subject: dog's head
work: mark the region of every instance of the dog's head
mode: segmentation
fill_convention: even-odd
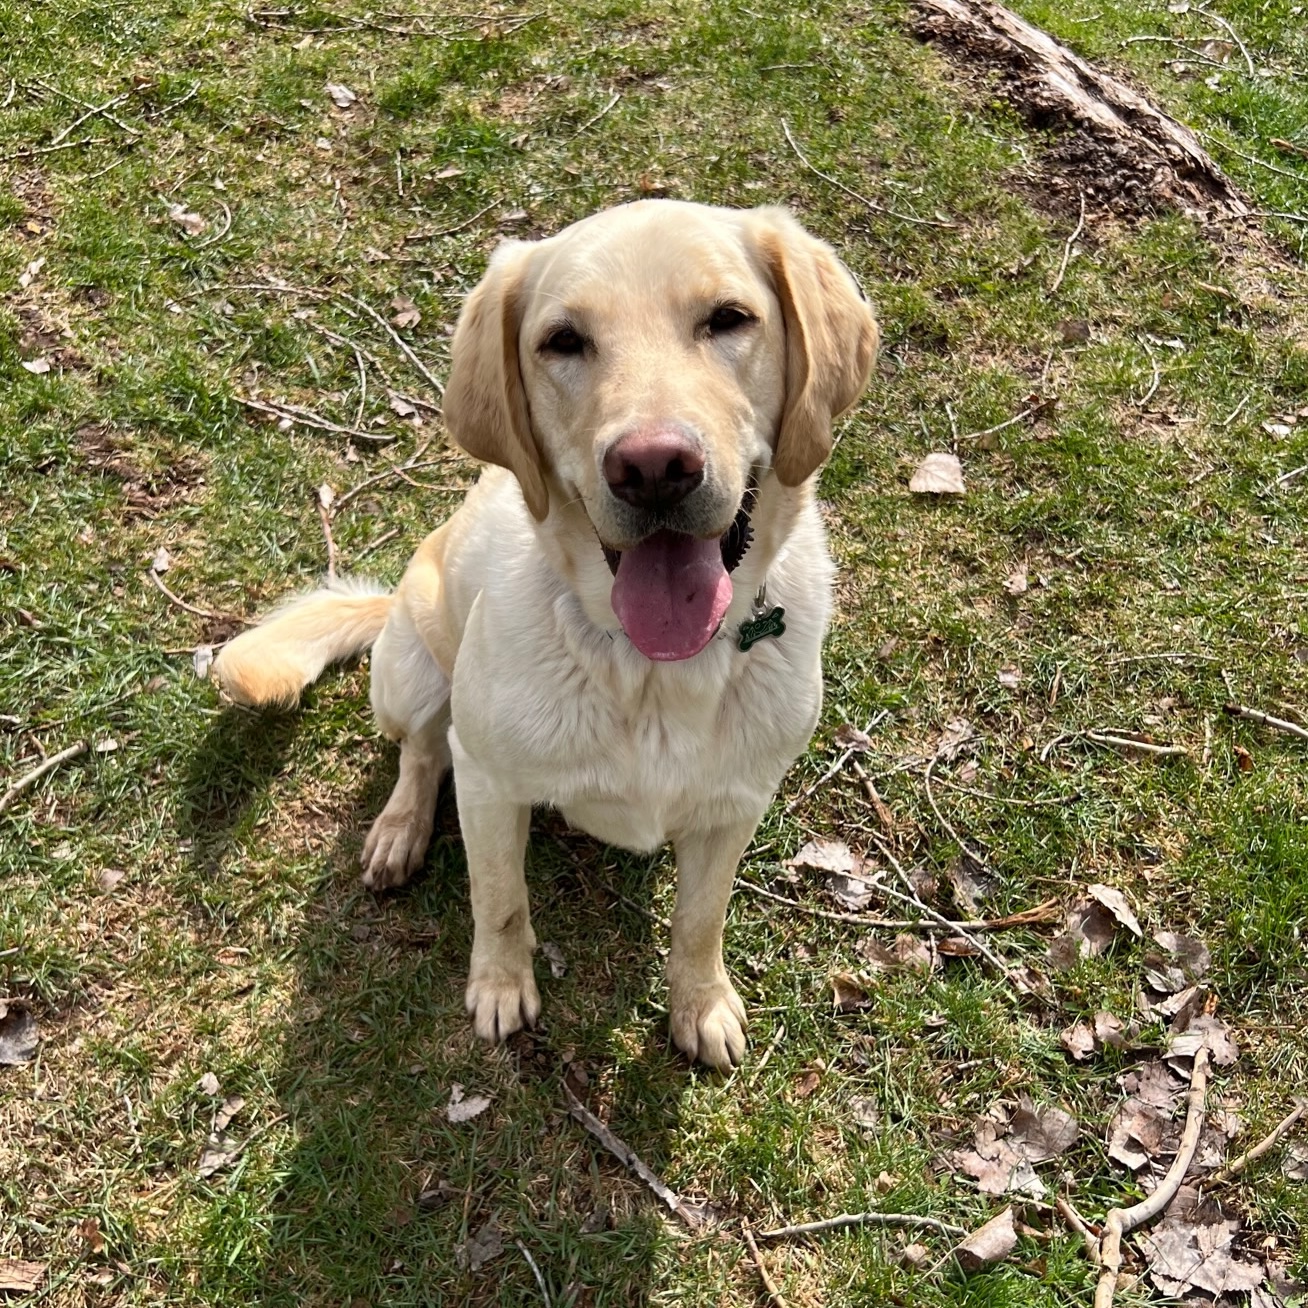
[[[465,305],[455,335],[443,416],[453,437],[471,456],[513,471],[532,516],[544,522],[554,505],[582,504],[614,573],[613,609],[635,645],[653,659],[689,658],[711,638],[731,598],[730,571],[748,539],[748,512],[758,480],[772,473],[784,486],[798,486],[812,476],[830,452],[832,420],[856,400],[866,383],[879,339],[874,317],[847,271],[826,244],[809,236],[784,209],[736,211],[668,201],[648,201],[602,212],[545,241],[502,245]]]

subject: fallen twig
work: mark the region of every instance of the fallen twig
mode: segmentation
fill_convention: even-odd
[[[327,580],[329,584],[335,581],[336,575],[337,551],[331,529],[331,516],[329,508],[322,494],[318,493],[315,498],[325,540],[327,552]]]
[[[248,625],[248,619],[229,614],[217,613],[194,606],[183,600],[171,591],[164,583],[156,570],[152,567],[146,571],[156,586],[172,603],[186,611],[196,615],[218,621],[233,622]]]
[[[522,1254],[532,1271],[540,1290],[542,1299],[547,1308],[551,1307],[551,1302],[546,1283],[540,1269],[525,1243],[521,1239],[517,1239],[514,1244]]]
[[[565,1081],[563,1088],[570,1112],[575,1120],[642,1181],[655,1196],[690,1228],[695,1229],[703,1225],[702,1215],[670,1188],[636,1155],[634,1151],[583,1105]]]
[[[434,232],[416,233],[409,234],[404,237],[404,243],[417,243],[441,238],[458,233],[470,227],[492,209],[503,201],[498,197],[467,219],[457,224]]]
[[[385,532],[363,547],[353,556],[357,562],[398,536],[400,532],[400,528],[394,528]]]
[[[1223,706],[1223,711],[1229,716],[1248,721],[1295,736],[1308,741],[1308,730],[1297,724],[1239,704],[1229,703]]]
[[[398,438],[392,433],[381,434],[368,432],[358,428],[335,423],[308,409],[288,404],[257,400],[247,397],[235,396],[236,402],[243,406],[292,423],[376,443],[390,443]]]
[[[1299,1100],[1292,1111],[1276,1125],[1264,1139],[1224,1167],[1207,1178],[1209,1184],[1224,1183],[1239,1175],[1248,1165],[1264,1155],[1300,1121],[1308,1112],[1308,1100]]]
[[[884,894],[912,905],[938,925],[961,936],[971,944],[977,952],[994,966],[1003,976],[1013,979],[1017,977],[1015,969],[1003,958],[974,936],[972,925],[953,922],[925,904],[913,890],[911,881],[902,865],[888,845],[874,834],[873,839],[883,855],[896,871],[907,893],[898,892],[878,882],[878,889]],[[1023,989],[1030,989],[1019,981],[1018,985]]]
[[[787,141],[802,164],[818,177],[864,205],[872,211],[913,224],[937,228],[956,229],[956,224],[939,220],[925,219],[901,213],[878,204],[852,189],[833,177],[816,168],[802,151],[792,134],[786,120],[782,118],[781,123]]]
[[[130,98],[136,91],[129,91],[118,95],[99,105],[88,105],[87,111],[52,137],[47,146],[54,147],[65,141],[74,130],[93,117],[102,116],[133,136],[139,136],[140,132],[109,113],[112,108]],[[76,103],[87,104],[61,92],[55,92]]]
[[[999,795],[963,785],[941,776],[936,776],[935,780],[950,789],[992,803],[1035,808],[1042,807],[1065,806],[1080,799],[1081,795],[1077,793],[1040,799],[1027,799]]]
[[[1187,1117],[1175,1158],[1167,1174],[1148,1198],[1126,1209],[1116,1208],[1107,1212],[1100,1247],[1101,1272],[1096,1288],[1093,1308],[1111,1308],[1121,1268],[1121,1241],[1126,1234],[1151,1221],[1165,1210],[1179,1190],[1195,1154],[1204,1123],[1209,1054],[1208,1046],[1204,1044],[1196,1051],[1187,1098]]]
[[[984,868],[989,868],[988,862],[982,854],[971,849],[954,827],[944,816],[936,803],[931,784],[931,774],[940,754],[936,754],[928,763],[924,771],[925,791],[931,808],[937,819],[961,850]]]
[[[615,91],[605,106],[574,133],[574,139],[585,133],[599,122],[614,108],[621,98],[621,92]]]
[[[1054,402],[1052,398],[1041,398],[1038,403],[1030,406],[1014,416],[1000,423],[988,428],[963,434],[957,439],[961,441],[969,441],[993,435],[1021,423],[1030,417],[1038,416],[1048,409]]]
[[[872,780],[860,763],[855,759],[851,766],[862,783],[879,821],[887,836],[893,838],[896,830],[892,814],[877,790]]]
[[[758,1238],[764,1240],[782,1239],[840,1229],[870,1225],[914,1229],[927,1229],[955,1238],[964,1238],[970,1233],[965,1229],[933,1218],[911,1214],[876,1212],[864,1212],[855,1214],[844,1214],[824,1220],[784,1227],[758,1233]]]
[[[1308,160],[1308,146],[1299,144],[1280,138],[1271,138],[1269,143],[1275,148]]]
[[[862,746],[855,744],[846,748],[819,778],[806,789],[786,804],[782,811],[784,816],[790,813],[836,775]],[[871,718],[862,734],[867,735],[889,715],[889,710],[882,710]]]
[[[1081,1237],[1088,1257],[1093,1264],[1098,1265],[1100,1260],[1099,1239],[1065,1196],[1059,1194],[1055,1199],[1055,1207],[1071,1229]]]
[[[393,465],[385,471],[369,477],[341,495],[334,503],[334,512],[339,514],[343,507],[369,487],[386,480],[402,471],[410,471],[425,467],[436,466],[441,460],[420,461],[430,444],[430,439],[423,442],[405,462]]]
[[[105,144],[106,138],[93,138],[89,137],[73,141],[63,141],[57,144],[24,148],[5,156],[0,156],[0,161],[6,162],[19,161],[61,151]]]
[[[1085,215],[1085,193],[1082,189],[1079,194],[1080,208],[1077,224],[1065,244],[1061,263],[1057,274],[1047,294],[1052,298],[1061,286],[1070,261],[1073,248],[1076,240],[1084,229]]]
[[[786,1302],[766,1267],[754,1236],[748,1218],[743,1218],[742,1223],[742,1234],[756,1268],[769,1298],[775,1308],[787,1308]]]
[[[1160,745],[1113,733],[1093,730],[1084,733],[1085,738],[1094,743],[1119,749],[1137,752],[1157,757],[1189,757],[1190,753],[1188,747],[1176,745]]]
[[[1147,341],[1141,337],[1140,341],[1149,359],[1152,371],[1152,377],[1150,385],[1141,398],[1135,402],[1136,406],[1143,408],[1158,390],[1161,380],[1161,372],[1156,358]]]
[[[903,930],[994,931],[1055,921],[1063,915],[1057,901],[1051,899],[1029,909],[997,918],[973,920],[952,920],[941,917],[928,922],[917,919],[889,919],[850,913],[842,913],[817,908],[778,894],[747,880],[741,879],[737,883],[738,887],[809,916],[851,925]],[[875,883],[876,889],[903,901],[903,896],[879,883]]]
[[[1301,465],[1280,475],[1257,493],[1261,496],[1265,496],[1273,490],[1286,485],[1308,472],[1308,465]]]
[[[1245,60],[1250,77],[1257,77],[1257,70],[1249,51],[1235,29],[1227,19],[1220,15],[1200,6],[1196,6],[1195,11],[1223,28],[1230,36],[1239,49]]]
[[[232,213],[226,202],[218,201],[224,213],[224,222],[220,229],[211,236],[193,246],[196,251],[213,246],[225,238],[230,231],[232,223]]]
[[[1220,148],[1270,172],[1296,181],[1302,184],[1308,179],[1303,172],[1297,172],[1281,168],[1252,155],[1246,153],[1209,134],[1205,133],[1206,138],[1217,144]]]
[[[61,751],[48,757],[40,764],[16,780],[0,798],[0,812],[6,810],[22,792],[59,765],[86,753],[90,746],[88,740],[81,740]]]

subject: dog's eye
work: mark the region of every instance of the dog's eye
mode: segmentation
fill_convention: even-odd
[[[548,334],[540,346],[542,352],[565,356],[579,355],[584,351],[586,344],[585,339],[573,329],[568,327],[558,327]]]
[[[709,334],[714,336],[730,333],[755,322],[754,316],[745,310],[735,305],[724,304],[717,307],[706,321],[705,326]]]

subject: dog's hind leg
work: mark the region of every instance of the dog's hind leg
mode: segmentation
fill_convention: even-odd
[[[388,802],[372,826],[362,851],[363,883],[376,891],[403,885],[422,864],[431,838],[435,809],[442,781],[452,765],[448,736],[450,721],[450,683],[426,646],[403,605],[396,605],[373,650],[371,689],[373,710],[382,732],[400,745],[399,777]]]

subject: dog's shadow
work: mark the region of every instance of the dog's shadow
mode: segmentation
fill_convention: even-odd
[[[380,741],[376,764],[348,795],[334,795],[330,809],[344,819],[302,878],[290,948],[293,971],[269,1082],[294,1144],[265,1146],[278,1183],[265,1193],[267,1237],[256,1268],[209,1262],[203,1292],[214,1303],[257,1292],[258,1303],[533,1302],[540,1294],[527,1250],[556,1303],[646,1302],[667,1230],[650,1196],[567,1113],[564,1079],[658,1172],[667,1166],[688,1074],[653,1006],[661,967],[647,907],[660,866],[651,860],[624,856],[568,831],[557,816],[536,813],[527,869],[540,950],[536,969],[545,1010],[538,1028],[492,1050],[474,1039],[462,1000],[472,936],[466,870],[451,787],[443,789],[427,864],[409,886],[379,899],[361,886],[358,873],[360,841],[396,778],[395,753]],[[268,791],[285,770],[304,715],[254,715],[231,709],[219,718],[189,766],[183,809],[194,867],[220,897],[222,880],[240,875],[270,820],[272,844],[288,843]],[[460,1096],[490,1103],[467,1119],[450,1105]]]

